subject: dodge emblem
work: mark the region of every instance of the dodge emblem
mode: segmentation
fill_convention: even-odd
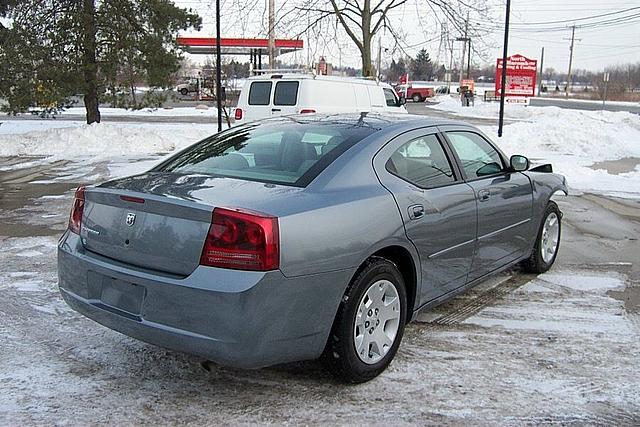
[[[131,226],[130,227],[134,225],[136,216],[135,213],[128,213],[125,221],[127,226]]]

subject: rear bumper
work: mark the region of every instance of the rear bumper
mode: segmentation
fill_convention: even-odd
[[[80,237],[67,231],[60,240],[58,251],[58,271],[60,291],[64,299],[73,309],[107,327],[137,339],[166,348],[198,355],[227,366],[246,368],[257,368],[280,363],[317,358],[323,351],[339,303],[352,272],[346,270],[292,278],[285,277],[280,271],[262,272],[250,272],[201,267],[185,278],[172,277],[122,264],[86,251],[80,241]]]

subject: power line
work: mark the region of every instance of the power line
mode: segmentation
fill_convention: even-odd
[[[511,25],[517,26],[524,25],[543,25],[563,23],[569,23],[597,18],[602,17],[620,14],[634,10],[640,10],[640,7],[634,7],[612,12],[594,15],[578,18],[562,20],[551,21],[541,22],[534,22],[512,23]]]

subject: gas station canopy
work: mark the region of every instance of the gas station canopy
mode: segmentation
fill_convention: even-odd
[[[268,39],[225,38],[220,38],[221,54],[230,55],[245,55],[266,54],[268,47]],[[193,54],[216,54],[216,38],[212,37],[201,37],[177,36],[177,43],[186,51]],[[275,52],[276,56],[286,53],[292,52],[303,48],[303,40],[275,39]]]

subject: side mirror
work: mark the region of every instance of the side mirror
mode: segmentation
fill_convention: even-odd
[[[510,165],[512,170],[517,172],[526,171],[529,167],[529,161],[527,157],[520,155],[513,155],[510,159]]]
[[[406,104],[406,98],[404,96],[400,96],[398,100],[397,106],[402,106]]]

